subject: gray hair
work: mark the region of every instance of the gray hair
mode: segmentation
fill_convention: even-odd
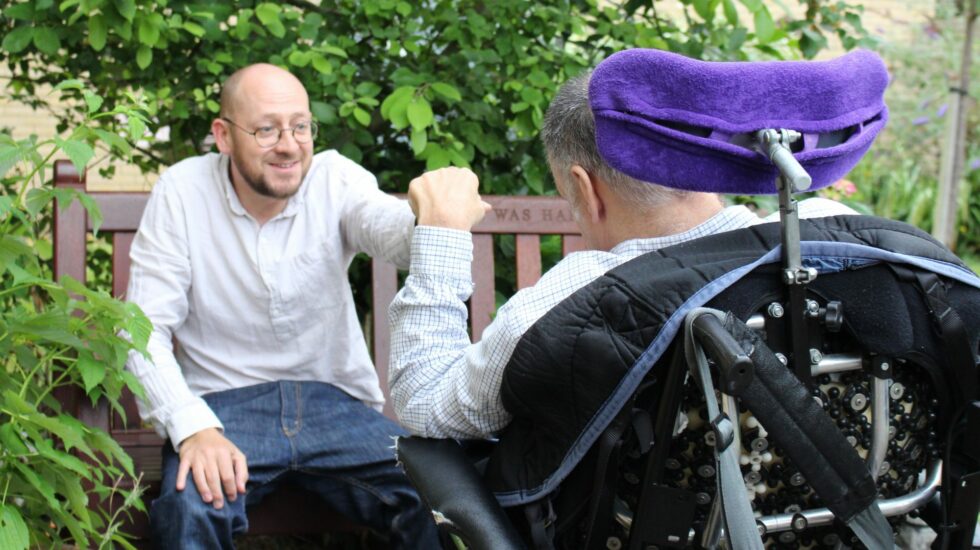
[[[556,185],[574,205],[578,203],[577,191],[569,183],[571,167],[575,164],[580,165],[592,176],[603,180],[617,196],[627,202],[647,207],[659,206],[688,192],[642,181],[629,176],[609,166],[598,152],[595,134],[595,120],[589,103],[588,90],[591,70],[567,80],[557,92],[545,114],[540,135],[546,151],[549,163],[556,175]]]

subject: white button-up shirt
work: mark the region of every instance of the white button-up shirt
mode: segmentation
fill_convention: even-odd
[[[364,252],[406,268],[414,218],[407,203],[379,191],[374,176],[334,150],[317,154],[299,190],[281,213],[261,226],[244,210],[229,179],[229,157],[211,154],[184,160],[167,170],[154,187],[131,250],[131,273],[127,299],[139,305],[155,326],[148,347],[151,361],[133,352],[126,366],[144,383],[147,399],[140,404],[141,415],[176,446],[185,438],[205,428],[223,426],[200,396],[207,393],[277,380],[306,380],[330,383],[379,410],[384,401],[355,310],[347,272],[354,254]],[[174,350],[173,336],[179,343]]]

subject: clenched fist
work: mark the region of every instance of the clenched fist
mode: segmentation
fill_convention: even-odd
[[[471,170],[464,168],[448,167],[425,173],[412,180],[409,187],[408,200],[417,220],[418,225],[441,227],[468,231],[482,219],[492,206],[482,200],[478,192],[479,182],[478,178]]]

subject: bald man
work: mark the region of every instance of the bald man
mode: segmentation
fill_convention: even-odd
[[[322,495],[332,507],[357,522],[387,534],[391,548],[436,548],[435,527],[411,486],[393,460],[392,438],[404,432],[380,413],[383,397],[357,318],[346,272],[354,255],[362,251],[407,268],[414,217],[407,204],[379,191],[374,176],[334,150],[312,154],[317,129],[303,85],[290,73],[272,65],[260,64],[243,68],[230,77],[222,89],[220,117],[213,121],[212,130],[219,152],[183,160],[166,171],[155,185],[132,247],[128,299],[140,306],[154,324],[147,357],[133,353],[127,365],[147,389],[140,414],[173,444],[164,446],[162,488],[150,511],[154,543],[161,548],[232,548],[232,537],[248,530],[245,510],[281,483],[299,484]]]

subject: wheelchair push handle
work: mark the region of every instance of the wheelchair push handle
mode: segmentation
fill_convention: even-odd
[[[703,348],[706,354],[718,367],[721,376],[719,381],[720,389],[728,395],[739,396],[751,382],[754,375],[754,366],[752,361],[739,344],[714,314],[702,314],[691,323],[694,335]]]

